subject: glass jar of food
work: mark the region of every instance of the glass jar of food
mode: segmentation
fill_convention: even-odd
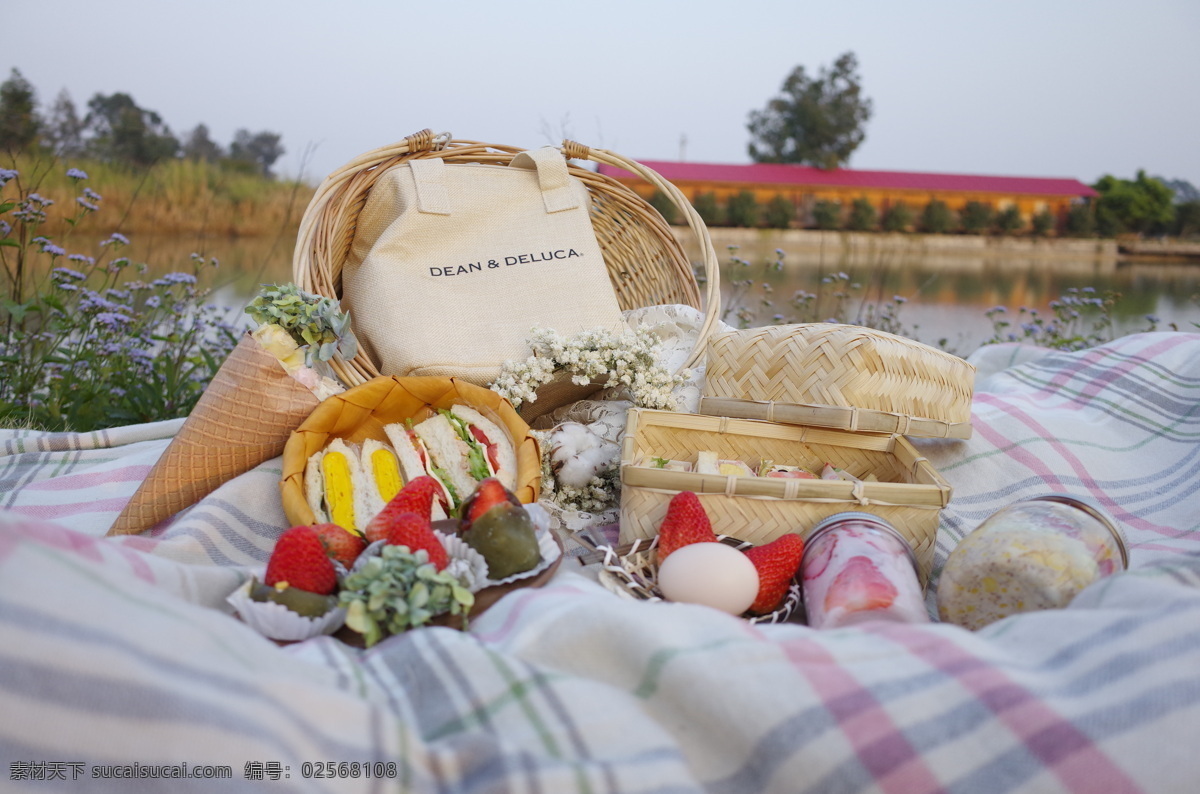
[[[1128,566],[1128,548],[1122,529],[1106,511],[1090,499],[1060,494],[1047,494],[1015,502],[992,514],[958,544],[948,557],[938,584],[937,600],[940,619],[974,630],[1016,613],[1065,607],[1085,586]]]
[[[916,623],[930,621],[930,616],[925,606],[914,553],[906,539],[890,524],[880,517],[864,512],[843,512],[828,517],[819,522],[808,535],[801,563],[802,589],[808,624],[816,628],[834,628],[875,620]]]

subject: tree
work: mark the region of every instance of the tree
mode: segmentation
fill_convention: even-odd
[[[235,161],[252,164],[264,177],[274,178],[270,168],[285,151],[281,144],[281,134],[264,131],[253,134],[244,129],[238,129],[230,148],[230,158]]]
[[[814,204],[812,213],[814,222],[817,228],[821,230],[835,230],[841,227],[841,203],[830,200],[819,200]]]
[[[1006,235],[1013,234],[1020,230],[1024,225],[1024,221],[1016,205],[1009,205],[1002,210],[996,215],[995,222],[996,226],[1000,233]]]
[[[955,224],[954,214],[945,202],[937,199],[931,199],[922,211],[920,225],[923,231],[930,234],[944,234],[952,230]]]
[[[1190,200],[1176,205],[1176,217],[1173,234],[1180,237],[1189,237],[1200,235],[1200,200]]]
[[[726,221],[728,225],[736,227],[753,227],[757,225],[759,212],[759,207],[754,194],[750,191],[742,191],[728,198],[726,205]]]
[[[673,225],[678,222],[678,210],[673,200],[664,192],[656,189],[649,200],[649,204],[662,215],[666,222]]]
[[[869,231],[875,228],[877,221],[877,213],[874,207],[866,197],[856,199],[852,204],[850,215],[846,225],[848,229],[856,231]]]
[[[882,220],[882,226],[885,231],[892,232],[902,232],[907,231],[913,220],[913,213],[904,201],[899,201],[889,207],[885,213]]]
[[[42,137],[46,145],[60,157],[71,158],[81,156],[85,150],[84,133],[84,122],[79,116],[74,103],[66,89],[62,89],[51,108],[43,126]]]
[[[1048,235],[1055,225],[1055,220],[1054,216],[1049,209],[1044,209],[1032,216],[1031,223],[1031,233],[1036,237],[1043,237]]]
[[[862,94],[855,54],[847,52],[836,60],[831,70],[823,67],[815,78],[809,76],[802,66],[797,66],[784,81],[780,95],[770,100],[762,111],[751,111],[748,126],[752,139],[747,151],[756,162],[809,164],[824,169],[833,169],[845,164],[865,138],[864,127],[872,114],[872,102]]]
[[[696,195],[692,202],[693,207],[706,226],[719,226],[722,222],[722,213],[717,201],[715,194],[711,192],[705,192]]]
[[[90,133],[89,147],[99,159],[141,166],[151,165],[162,159],[175,156],[179,143],[157,113],[139,107],[129,94],[117,93],[108,96],[98,93],[89,101],[85,127]]]
[[[986,234],[990,229],[993,222],[993,211],[991,206],[985,203],[976,201],[968,201],[960,213],[960,222],[965,233],[972,234]]]
[[[0,148],[14,153],[28,149],[37,140],[39,129],[39,121],[36,111],[36,95],[33,87],[16,68],[12,68],[9,79],[0,84]]]
[[[185,158],[197,161],[216,163],[224,157],[225,153],[220,145],[211,139],[208,128],[205,124],[199,123],[184,139],[182,147],[182,153]]]
[[[1093,187],[1100,194],[1096,207],[1096,223],[1102,234],[1116,234],[1124,232],[1132,232],[1142,234],[1163,232],[1171,226],[1174,220],[1173,191],[1156,178],[1148,177],[1144,170],[1139,170],[1135,180],[1125,180],[1105,175]]]
[[[1072,205],[1068,211],[1067,217],[1063,228],[1067,234],[1076,237],[1089,237],[1095,232],[1095,222],[1091,206],[1087,203],[1080,202]]]
[[[764,222],[769,228],[780,229],[786,229],[790,227],[796,213],[795,204],[785,196],[776,194],[766,206],[764,216]]]

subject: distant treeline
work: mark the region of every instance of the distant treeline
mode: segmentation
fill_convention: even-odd
[[[17,172],[10,189],[32,191],[63,206],[73,205],[83,184],[91,191],[87,202],[98,209],[75,221],[64,213],[49,217],[42,231],[53,236],[66,231],[65,224],[82,224],[77,233],[151,233],[165,235],[294,236],[299,219],[313,191],[307,184],[277,180],[271,168],[284,152],[279,133],[239,129],[227,148],[213,141],[205,124],[177,138],[157,112],[141,107],[126,93],[92,96],[82,116],[65,90],[43,111],[33,87],[15,68],[0,86],[0,167]],[[80,182],[78,174],[86,174],[86,182]]]
[[[42,149],[64,160],[81,159],[137,167],[148,167],[169,159],[183,159],[208,163],[272,179],[271,167],[285,151],[279,133],[238,129],[227,148],[213,141],[207,126],[202,123],[181,136],[175,135],[157,112],[142,107],[127,93],[94,94],[82,115],[65,88],[47,109],[40,108],[34,87],[15,67],[7,80],[0,84],[0,150],[15,155]]]

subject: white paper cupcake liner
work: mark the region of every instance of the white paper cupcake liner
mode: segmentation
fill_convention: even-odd
[[[273,602],[258,602],[251,599],[249,593],[253,579],[245,583],[227,597],[227,602],[231,604],[245,623],[268,638],[283,641],[301,641],[315,636],[333,634],[344,624],[346,612],[345,608],[337,607],[318,618],[303,617],[281,604]],[[262,573],[258,572],[256,576],[261,580]]]

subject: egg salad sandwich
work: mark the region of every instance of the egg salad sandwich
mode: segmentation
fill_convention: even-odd
[[[340,438],[334,438],[325,448],[310,456],[305,469],[305,492],[307,500],[317,523],[334,523],[360,536],[366,523],[378,510],[373,512],[366,488],[362,486],[364,479],[361,460],[357,451]]]

